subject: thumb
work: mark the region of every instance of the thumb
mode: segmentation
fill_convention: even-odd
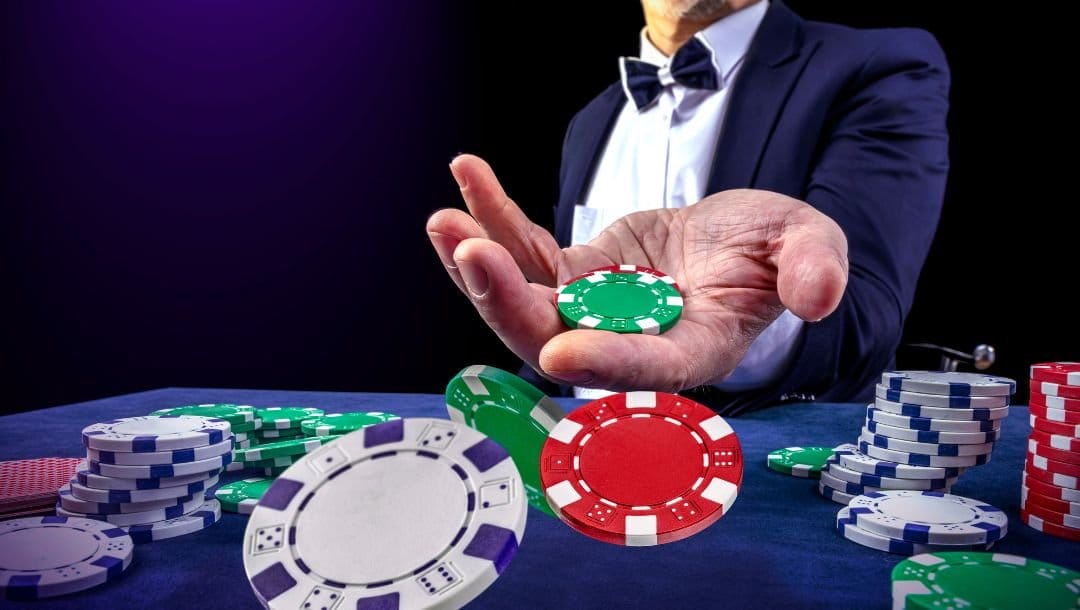
[[[786,226],[778,259],[777,290],[782,303],[797,316],[806,321],[819,321],[834,311],[842,298],[847,282],[849,267],[847,255],[847,242],[842,230],[834,221],[808,205],[795,216],[803,216],[797,222]]]

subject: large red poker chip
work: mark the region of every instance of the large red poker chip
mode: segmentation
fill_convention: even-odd
[[[1080,398],[1071,398],[1045,394],[1039,391],[1039,382],[1032,382],[1029,397],[1029,403],[1036,404],[1046,407],[1076,413],[1080,413]]]
[[[1029,414],[1029,423],[1033,429],[1054,435],[1065,436],[1080,437],[1080,424],[1073,424],[1063,423],[1041,418],[1034,414]]]
[[[1080,477],[1080,453],[1075,453],[1054,448],[1031,437],[1028,438],[1028,453],[1035,456],[1044,458],[1050,461],[1057,469],[1049,468],[1051,471],[1074,476]]]
[[[1080,542],[1080,529],[1071,528],[1049,522],[1034,514],[1029,509],[1021,508],[1020,513],[1021,520],[1030,527],[1044,533],[1074,541]]]
[[[1054,408],[1032,401],[1029,405],[1029,410],[1031,414],[1051,421],[1075,425],[1080,424],[1080,410],[1075,411],[1071,411]]]
[[[1080,479],[1072,476],[1059,473],[1052,472],[1035,464],[1036,456],[1029,455],[1025,463],[1025,468],[1024,472],[1030,477],[1045,483],[1066,489],[1080,491]],[[1045,458],[1039,458],[1045,466],[1047,461]]]
[[[646,546],[678,541],[700,532],[721,518],[736,499],[743,475],[743,459],[738,439],[727,422],[709,408],[681,396],[659,392],[632,392],[616,394],[587,403],[570,413],[550,433],[541,453],[541,479],[550,505],[568,525],[586,536],[616,545]]]
[[[1060,514],[1070,516],[1074,519],[1080,520],[1080,503],[1076,503],[1065,501],[1049,496],[1040,493],[1027,485],[1022,485],[1022,494],[1021,498],[1024,503],[1033,503]]]
[[[1080,458],[1080,438],[1063,435],[1050,434],[1034,428],[1029,438],[1036,440],[1042,445],[1063,451],[1074,453]]]
[[[1036,395],[1059,397],[1073,399],[1080,399],[1080,386],[1075,386],[1066,384],[1062,384],[1032,379],[1030,383],[1031,394]]]
[[[1050,363],[1041,363],[1030,365],[1030,376],[1033,381],[1048,382],[1076,386],[1080,386],[1080,363],[1074,362],[1054,362]]]

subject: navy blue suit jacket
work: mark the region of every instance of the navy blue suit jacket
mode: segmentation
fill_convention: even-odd
[[[803,20],[777,0],[773,1],[754,39],[732,90],[708,185],[709,194],[733,188],[754,188],[778,192],[806,201],[835,220],[845,232],[849,246],[850,274],[847,289],[838,310],[821,322],[807,325],[790,367],[778,384],[764,391],[735,394],[707,391],[699,397],[722,413],[732,414],[787,400],[813,397],[822,401],[869,400],[873,384],[883,370],[891,368],[918,279],[939,221],[948,167],[947,117],[949,74],[944,52],[929,33],[913,29],[863,30]],[[560,175],[560,197],[555,209],[556,237],[564,247],[570,240],[574,205],[582,202],[612,126],[627,100],[619,83],[612,84],[572,119],[565,137]]]

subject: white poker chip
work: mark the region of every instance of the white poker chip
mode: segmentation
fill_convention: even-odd
[[[90,471],[85,460],[76,472],[76,479],[80,485],[95,489],[121,491],[133,491],[171,488],[205,481],[219,475],[221,471],[220,469],[181,476],[169,477],[135,478],[131,479],[106,476]]]
[[[913,453],[941,456],[978,456],[992,453],[994,442],[986,442],[978,444],[959,444],[924,442],[920,442],[890,437],[872,432],[864,426],[860,432],[859,440],[878,447]]]
[[[866,417],[867,422],[874,422],[899,428],[903,428],[921,432],[926,431],[952,432],[963,433],[994,432],[1000,430],[1001,420],[962,420],[940,419],[903,415],[898,412],[892,412],[875,408],[875,403],[871,403],[867,406]],[[899,411],[903,409],[903,405],[899,403],[894,403]]]
[[[898,490],[902,489],[922,491],[931,490],[942,490],[947,489],[956,482],[957,476],[945,479],[908,479],[883,476],[856,471],[845,467],[840,463],[838,458],[834,458],[827,464],[827,472],[833,477],[845,482],[882,489]]]
[[[977,373],[932,371],[890,371],[882,374],[881,385],[893,390],[952,396],[1008,396],[1016,392],[1016,382],[1009,378]]]
[[[220,443],[231,436],[231,427],[228,420],[185,415],[181,416],[145,416],[124,418],[97,423],[83,428],[82,437],[84,446],[91,449],[121,452],[157,452],[191,448]]]
[[[204,502],[204,497],[201,493],[193,497],[179,499],[183,502],[170,507],[134,513],[108,514],[95,514],[70,511],[57,504],[56,514],[69,517],[85,518],[108,522],[114,525],[125,526],[144,524],[174,519],[191,513],[200,509]]]
[[[405,418],[369,426],[318,449],[284,472],[264,494],[251,514],[244,536],[243,557],[245,572],[259,600],[268,608],[303,608],[318,601],[318,607],[353,608],[396,608],[461,607],[485,590],[509,564],[522,540],[528,505],[521,476],[505,449],[478,431],[444,419]]]
[[[1006,407],[1009,403],[1009,396],[956,396],[922,393],[891,389],[878,383],[875,387],[875,397],[894,402],[912,404],[927,407],[962,409],[981,408],[988,409]]]
[[[835,490],[854,496],[873,491],[877,491],[881,488],[845,481],[837,478],[830,474],[825,469],[819,473],[822,484]]]
[[[841,465],[851,470],[858,472],[886,477],[902,479],[944,479],[957,477],[964,469],[956,467],[932,467],[913,465],[875,458],[860,452],[858,447],[853,445],[841,445],[835,449],[835,455]]]
[[[87,458],[105,464],[130,465],[164,465],[194,462],[213,458],[230,452],[233,447],[233,438],[227,438],[222,441],[214,444],[193,448],[154,452],[119,452],[91,449],[87,449]]]
[[[824,497],[835,502],[846,506],[855,496],[839,490],[830,487],[819,480],[818,487],[819,493]]]
[[[879,397],[871,404],[875,409],[914,418],[967,421],[999,420],[1009,415],[1009,407],[989,408],[980,407],[962,408],[926,406],[919,404],[897,402]]]
[[[848,540],[867,547],[895,554],[909,555],[940,551],[956,551],[973,550],[984,551],[993,547],[995,542],[971,545],[956,545],[924,544],[906,541],[882,535],[859,527],[854,518],[850,517],[851,506],[846,506],[838,511],[836,519],[836,525],[838,532]]]
[[[59,516],[17,518],[0,522],[0,597],[15,600],[30,600],[67,594],[88,589],[118,578],[130,564],[133,554],[134,544],[132,538],[121,529],[110,524],[90,519]]]
[[[232,462],[232,452],[227,453],[211,458],[189,462],[173,464],[141,466],[109,464],[101,463],[91,459],[87,459],[87,468],[91,473],[109,477],[127,479],[146,479],[179,477],[189,475],[196,475],[213,471],[219,471]]]
[[[138,503],[192,496],[209,489],[218,483],[219,479],[216,475],[208,479],[178,486],[147,489],[125,490],[98,489],[82,485],[78,482],[78,478],[73,478],[69,483],[72,497],[90,502],[102,504],[123,504]]]
[[[84,500],[74,496],[70,484],[58,489],[58,503],[65,510],[77,513],[94,514],[128,514],[168,508],[176,505],[193,496],[178,497],[127,503],[103,503]]]
[[[964,444],[968,445],[990,443],[997,441],[1000,437],[1000,429],[983,432],[949,432],[913,429],[888,425],[868,419],[865,423],[865,429],[875,435],[885,436],[891,438],[921,443],[940,444]]]
[[[970,456],[948,456],[932,455],[908,452],[879,447],[860,440],[858,445],[860,453],[883,460],[912,465],[931,467],[967,467],[983,465],[990,461],[990,454]]]
[[[888,537],[923,544],[986,544],[995,542],[1007,535],[1008,517],[1000,509],[977,500],[940,492],[895,490],[874,492],[856,497],[849,504],[849,514],[854,523],[863,529]]]
[[[197,532],[207,528],[219,521],[222,514],[220,503],[214,499],[207,499],[199,509],[186,515],[159,522],[122,527],[132,538],[135,543],[139,544],[173,538]]]

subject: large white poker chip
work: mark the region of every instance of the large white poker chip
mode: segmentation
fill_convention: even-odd
[[[110,524],[90,519],[50,516],[11,519],[0,523],[0,597],[16,600],[30,600],[67,594],[88,589],[119,577],[131,562],[134,546],[133,540],[125,531]]]
[[[249,518],[244,538],[243,557],[245,572],[259,601],[268,608],[326,607],[339,609],[459,608],[483,592],[506,568],[516,552],[524,532],[528,504],[520,474],[506,450],[482,433],[451,421],[425,418],[406,418],[366,427],[317,449],[286,470],[263,495]]]
[[[1008,396],[1016,391],[1016,383],[1013,379],[978,373],[935,371],[890,371],[882,374],[881,384],[893,390],[952,396]]]
[[[223,419],[185,415],[175,416],[160,416],[144,416],[124,418],[97,423],[86,427],[82,432],[83,444],[88,448],[104,451],[125,452],[158,452],[192,448],[219,443],[231,437],[231,424]]]
[[[995,542],[1007,535],[1008,517],[1000,509],[976,500],[955,495],[932,491],[893,490],[872,492],[854,498],[849,504],[849,518],[859,527],[886,537],[922,544],[986,544]]]

